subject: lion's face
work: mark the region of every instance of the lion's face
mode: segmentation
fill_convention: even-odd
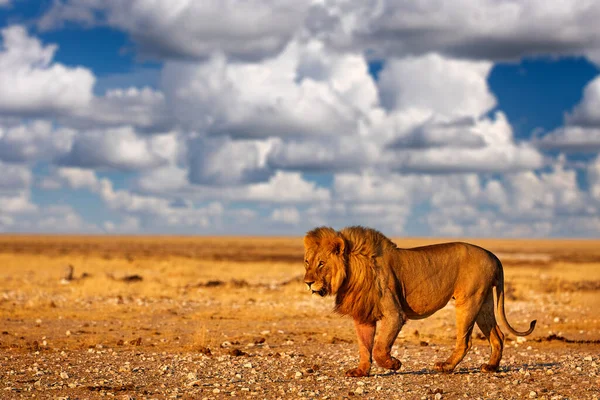
[[[335,295],[346,277],[343,251],[344,247],[343,239],[339,238],[327,239],[317,242],[305,239],[305,270],[304,282],[312,292],[322,296],[331,295]]]

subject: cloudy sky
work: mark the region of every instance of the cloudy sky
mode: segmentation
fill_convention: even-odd
[[[368,225],[394,236],[600,237],[600,2],[594,0],[547,1],[543,0],[422,0],[52,0],[0,0],[0,232],[215,234],[300,234],[317,225]]]

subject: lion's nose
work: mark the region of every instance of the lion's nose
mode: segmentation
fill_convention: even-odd
[[[311,285],[315,282],[313,281],[309,281],[311,282],[306,281],[305,282],[309,289],[311,288]]]

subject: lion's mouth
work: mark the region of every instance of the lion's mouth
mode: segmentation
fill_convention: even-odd
[[[322,297],[324,297],[326,294],[325,288],[321,288],[321,289],[317,291],[318,290],[312,290],[313,295],[314,294],[317,294]]]

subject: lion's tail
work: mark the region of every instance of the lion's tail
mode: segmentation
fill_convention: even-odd
[[[503,269],[501,264],[499,260],[495,257],[498,264],[497,275],[497,282],[494,288],[496,293],[497,303],[497,313],[500,319],[509,332],[517,336],[526,336],[532,333],[536,325],[537,320],[531,321],[530,326],[528,330],[523,332],[515,330],[509,323],[506,316],[505,312],[504,301],[504,282]]]

